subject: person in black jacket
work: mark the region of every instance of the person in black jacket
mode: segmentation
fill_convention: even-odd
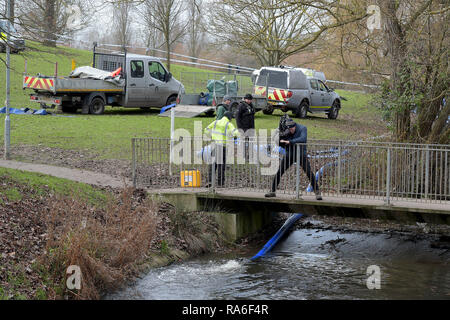
[[[255,109],[252,103],[253,98],[251,94],[247,94],[244,96],[244,100],[239,103],[236,115],[236,121],[238,130],[239,129],[243,129],[244,133],[250,129],[255,129],[255,122],[254,117],[255,113]]]
[[[280,145],[285,147],[286,153],[280,162],[279,168],[272,182],[271,192],[265,194],[265,197],[275,197],[277,193],[275,193],[284,172],[288,170],[291,165],[300,160],[300,165],[308,177],[315,193],[317,200],[322,200],[321,194],[315,178],[315,176],[311,169],[310,163],[307,156],[307,152],[305,143],[307,142],[307,127],[297,123],[291,119],[287,119],[286,125],[289,130],[288,134],[280,140]],[[303,144],[299,146],[300,150],[300,159],[297,159],[295,144],[299,144]]]
[[[254,133],[255,125],[255,115],[256,111],[252,103],[253,98],[251,94],[246,94],[243,99],[238,106],[236,114],[236,120],[237,128],[243,131],[243,136],[245,143],[245,158],[247,162],[249,159],[249,140],[254,136],[255,132]]]

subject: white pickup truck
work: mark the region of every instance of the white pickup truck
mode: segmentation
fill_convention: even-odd
[[[178,94],[184,92],[184,86],[169,73],[158,58],[144,55],[128,54],[107,54],[93,52],[93,70],[100,70],[111,72],[111,77],[105,81],[104,79],[95,79],[89,76],[79,77],[71,77],[45,76],[41,75],[33,76],[25,74],[23,78],[23,89],[30,89],[35,91],[29,95],[32,101],[40,103],[42,107],[51,107],[60,106],[63,112],[75,112],[80,108],[84,114],[88,113],[98,115],[105,111],[105,105],[135,108],[148,108],[152,107],[161,108],[175,102]],[[119,73],[113,76],[114,71]]]
[[[310,69],[287,67],[279,66],[281,67],[264,67],[253,72],[252,77],[254,85],[253,93],[257,96],[267,96],[269,103],[262,113],[269,114],[273,113],[274,108],[279,108],[285,112],[291,110],[294,115],[301,118],[305,118],[308,112],[313,113],[326,113],[329,119],[336,119],[340,110],[342,98],[332,89],[327,87],[325,83],[326,79],[324,74]]]

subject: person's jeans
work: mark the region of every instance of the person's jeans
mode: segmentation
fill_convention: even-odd
[[[281,160],[279,168],[273,179],[272,183],[271,192],[275,192],[281,180],[282,175],[296,162],[296,157],[295,148],[287,148],[286,153]],[[312,172],[309,160],[308,160],[306,152],[301,152],[300,157],[300,165],[303,170],[308,177],[312,186],[314,191],[320,191],[317,182],[316,184],[315,176],[314,172]]]
[[[249,163],[250,161],[250,156],[254,143],[255,145],[255,140],[256,138],[254,134],[254,129],[249,129],[244,132],[243,142],[244,140],[244,158],[246,163]]]
[[[225,182],[225,178],[226,158],[226,146],[218,143],[213,147],[213,155],[215,158],[214,164],[210,164],[209,167],[209,171],[208,182],[212,184],[212,174],[213,166],[216,173],[217,185],[219,186],[223,186]]]

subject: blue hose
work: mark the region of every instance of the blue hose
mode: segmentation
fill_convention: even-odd
[[[283,225],[277,232],[264,246],[256,255],[251,258],[251,260],[255,260],[263,256],[267,253],[278,243],[281,238],[289,229],[295,222],[303,216],[303,214],[299,213],[297,213],[288,218]]]

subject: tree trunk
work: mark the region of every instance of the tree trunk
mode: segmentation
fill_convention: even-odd
[[[11,20],[10,20],[12,25],[14,26],[15,11],[14,7],[15,9],[15,0],[9,0],[10,2],[10,11],[11,9],[10,14]]]
[[[167,54],[167,68],[170,73],[171,64],[170,63],[170,47],[169,36],[167,36],[166,48]]]
[[[386,31],[385,36],[387,37],[386,41],[391,59],[391,89],[395,94],[397,98],[406,96],[410,90],[410,82],[411,72],[407,64],[407,56],[408,52],[406,44],[404,31],[396,16],[396,11],[395,2],[388,0],[383,2],[385,11],[385,25]],[[395,112],[395,135],[398,141],[406,141],[410,135],[411,122],[410,118],[411,106],[407,103],[404,105],[397,105]]]
[[[45,33],[44,34],[45,38],[43,42],[43,44],[47,46],[56,47],[56,38],[54,34],[57,28],[56,27],[56,0],[46,0],[45,3],[45,21],[44,25],[45,25],[44,29]]]

